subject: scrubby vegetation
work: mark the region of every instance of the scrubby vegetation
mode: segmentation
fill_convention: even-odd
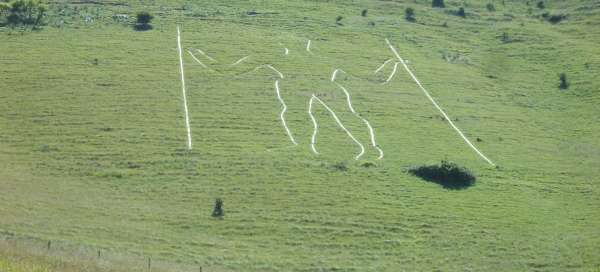
[[[465,9],[462,7],[460,7],[456,13],[457,16],[464,18],[466,17]]]
[[[445,7],[444,0],[432,0],[432,7],[443,8]]]
[[[152,29],[152,25],[150,24],[154,16],[150,14],[151,13],[145,11],[141,11],[136,14],[136,24],[134,25],[134,29],[139,31],[148,30]]]
[[[560,83],[559,86],[560,89],[565,90],[569,88],[569,83],[567,79],[567,77],[565,73],[561,73],[559,76]]]
[[[223,201],[221,198],[217,198],[215,201],[214,208],[213,207],[212,217],[218,218],[222,218],[224,215],[223,205]]]
[[[408,172],[425,180],[439,184],[448,189],[463,189],[475,184],[476,178],[468,169],[459,166],[455,163],[442,160],[441,164],[427,165],[411,168]]]
[[[37,0],[15,0],[8,2],[0,2],[0,19],[4,20],[4,24],[11,26],[18,26],[20,25],[37,27],[43,24],[43,19],[46,13],[47,9],[46,5],[41,2]]]
[[[405,19],[410,22],[415,22],[416,20],[415,16],[414,9],[410,7],[409,7],[405,9]]]

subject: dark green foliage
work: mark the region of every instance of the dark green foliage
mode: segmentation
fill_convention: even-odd
[[[444,0],[432,0],[432,7],[444,8],[445,7]]]
[[[368,12],[368,10],[367,9],[363,9],[361,13],[361,16],[366,17]]]
[[[491,12],[494,12],[496,10],[494,5],[492,3],[488,3],[486,6],[487,10]]]
[[[224,216],[223,205],[223,201],[221,198],[217,198],[215,201],[215,203],[214,208],[212,213],[212,217],[221,218]]]
[[[457,16],[464,18],[466,17],[466,15],[465,11],[463,7],[460,7],[458,11],[456,13]]]
[[[408,172],[425,180],[439,184],[448,189],[464,189],[474,184],[476,180],[476,178],[469,170],[454,163],[442,160],[440,165],[425,165],[409,169]]]
[[[569,83],[568,81],[565,73],[561,73],[559,76],[560,83],[559,86],[560,89],[564,90],[568,89],[570,84]]]
[[[337,16],[336,19],[336,24],[341,25],[341,20],[344,18],[341,16]]]
[[[365,162],[361,164],[361,166],[367,168],[376,167],[377,165],[373,162]]]
[[[501,36],[501,41],[504,43],[509,43],[511,40],[508,34],[509,33],[503,32],[503,34]]]
[[[143,11],[142,12],[138,12],[136,15],[136,22],[139,24],[149,24],[153,18],[153,17],[149,12]]]
[[[340,162],[333,164],[333,168],[338,171],[347,171],[348,169],[348,168],[345,162]]]
[[[414,9],[409,7],[405,9],[405,19],[410,22],[415,22],[416,20],[414,16],[415,16],[414,11]]]
[[[152,29],[152,26],[150,24],[154,16],[150,14],[151,13],[145,11],[141,11],[136,14],[136,24],[134,25],[134,29],[139,31],[148,30]]]
[[[545,7],[545,3],[543,1],[539,1],[536,6],[540,9],[544,9]]]
[[[562,14],[557,14],[559,15],[554,15],[546,16],[548,21],[553,24],[555,24],[561,22],[564,18],[565,20],[566,16]]]
[[[46,15],[47,7],[37,0],[15,0],[13,1],[0,3],[0,17],[4,18],[7,24],[11,26],[23,25],[27,25],[36,26],[42,25],[43,21],[43,17]]]

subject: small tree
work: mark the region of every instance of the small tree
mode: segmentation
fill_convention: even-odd
[[[466,15],[465,11],[463,7],[460,7],[456,14],[457,14],[457,16],[464,18],[466,17]]]
[[[492,3],[488,3],[486,6],[486,7],[489,12],[493,12],[495,11],[495,7]]]
[[[221,218],[224,216],[223,205],[223,201],[221,198],[217,198],[215,201],[215,205],[212,213],[212,217]]]
[[[445,8],[444,0],[432,0],[432,7]]]
[[[416,20],[414,16],[415,16],[414,11],[414,9],[410,7],[409,7],[405,9],[405,19],[410,22],[415,22]]]
[[[361,16],[366,17],[368,12],[368,10],[367,9],[363,9],[361,13]]]
[[[136,14],[136,25],[133,27],[137,30],[148,30],[152,28],[150,24],[154,16],[150,14],[151,13],[145,11],[141,11]]]
[[[559,88],[563,90],[565,90],[569,88],[569,83],[568,81],[565,73],[561,73],[559,76],[560,82]]]
[[[539,1],[537,4],[537,7],[540,9],[544,9],[545,7],[545,3],[543,1]]]
[[[6,21],[9,25],[13,26],[20,25],[30,25],[37,26],[42,24],[43,17],[44,17],[47,10],[47,7],[37,0],[15,0],[8,3],[0,3],[0,16],[6,16]]]
[[[341,16],[337,16],[336,19],[336,24],[341,25],[342,25],[341,22],[341,20],[344,18]]]

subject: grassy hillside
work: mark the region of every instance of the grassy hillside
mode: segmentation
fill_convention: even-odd
[[[431,8],[430,1],[213,1],[152,1],[52,1],[44,29],[31,31],[0,26],[0,230],[5,236],[30,237],[175,263],[200,265],[220,271],[596,271],[600,265],[600,178],[600,84],[596,79],[600,71],[600,5],[594,0],[547,1],[544,11],[522,1],[492,1],[496,11],[486,9],[487,1],[446,1],[446,9]],[[405,173],[409,167],[448,159],[471,169],[478,178],[476,185],[464,190],[448,190]],[[384,40],[389,38],[426,88],[465,133],[499,168],[490,167],[459,138],[401,66],[389,84],[382,84],[393,69],[390,63],[376,76],[373,71],[393,55]],[[182,28],[182,48],[200,48],[217,61],[200,58],[210,69],[203,68],[184,51],[185,75],[194,150],[187,151],[176,36],[177,24]],[[319,125],[317,140],[318,157],[311,152],[310,141],[314,129],[307,111],[309,99],[314,92],[325,101],[366,148],[365,156],[355,162],[358,148],[322,107],[315,104],[314,113]],[[377,161],[377,151],[369,145],[369,132],[363,123],[347,109],[344,93],[329,80],[336,68],[345,70],[336,80],[350,91],[354,108],[372,124],[385,157]],[[285,74],[279,85],[288,108],[286,119],[299,145],[293,147],[279,120],[281,106],[274,91],[275,74],[267,69],[252,70],[262,64],[271,64]],[[112,18],[118,14],[133,15],[144,9],[156,15],[151,31],[134,31],[130,23]],[[216,197],[224,199],[225,215],[223,221],[210,217]],[[562,22],[553,25],[542,17],[543,13],[568,15]],[[565,72],[571,84],[569,90],[559,90],[559,74]],[[407,22],[403,15],[406,7],[415,8],[416,23]],[[465,6],[466,19],[452,14],[460,7]],[[232,68],[230,64],[249,54],[247,61]],[[305,50],[311,39],[311,53]]]

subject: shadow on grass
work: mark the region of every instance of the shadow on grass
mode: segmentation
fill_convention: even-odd
[[[442,161],[440,165],[425,165],[409,169],[408,172],[427,181],[436,183],[442,185],[445,189],[454,190],[462,190],[474,185],[476,178],[469,170],[454,163],[445,161]]]

